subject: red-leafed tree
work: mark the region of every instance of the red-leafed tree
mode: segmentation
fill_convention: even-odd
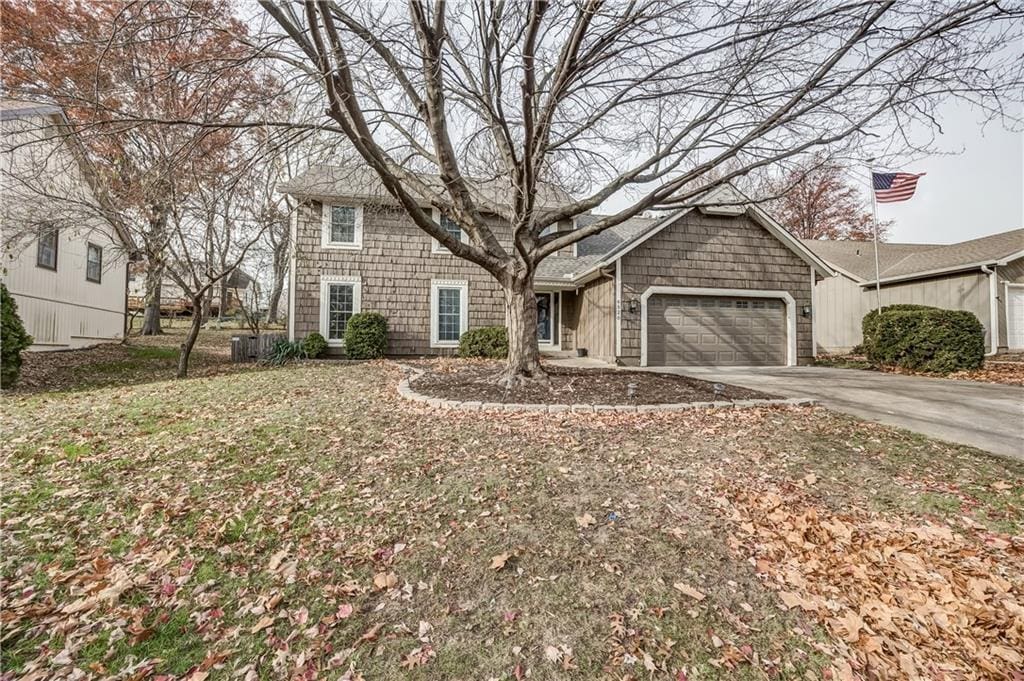
[[[767,182],[763,193],[774,198],[768,201],[769,208],[777,219],[799,238],[837,240],[871,240],[874,235],[874,217],[870,207],[870,197],[851,180],[848,168],[835,161],[814,158],[797,167],[791,169],[781,177]],[[884,240],[893,224],[893,220],[879,220],[878,225],[878,239]]]
[[[197,183],[238,166],[229,160],[240,137],[236,124],[264,115],[276,87],[274,79],[262,77],[244,40],[246,25],[232,14],[231,5],[213,0],[191,0],[186,10],[172,2],[30,0],[3,0],[0,36],[5,48],[1,79],[10,96],[62,106],[108,200],[101,208],[109,220],[111,204],[132,240],[133,255],[144,260],[146,281],[144,334],[160,333],[160,282],[167,273],[169,245],[175,234],[170,219],[197,190]],[[151,120],[186,119],[198,125],[157,125]]]

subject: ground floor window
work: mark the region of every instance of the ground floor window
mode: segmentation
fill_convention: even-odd
[[[320,317],[320,331],[330,345],[335,346],[343,345],[345,331],[348,321],[352,315],[360,311],[361,295],[361,284],[358,278],[350,277],[324,277],[321,282]]]
[[[468,283],[464,281],[434,280],[431,284],[431,345],[435,347],[456,347],[462,334],[468,329]]]

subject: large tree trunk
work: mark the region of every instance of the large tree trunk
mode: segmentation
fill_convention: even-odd
[[[151,265],[146,269],[145,306],[141,335],[147,336],[163,334],[160,315],[162,269]]]
[[[536,298],[533,286],[533,274],[514,280],[511,286],[505,288],[506,322],[508,333],[509,352],[506,367],[499,380],[501,384],[510,389],[532,380],[547,380],[547,375],[541,365],[537,334],[538,323]]]
[[[272,322],[277,322],[279,318],[279,306],[282,295],[286,272],[287,270],[283,267],[279,267],[275,259],[273,277],[273,284],[269,299],[268,320]]]
[[[286,231],[281,241],[274,246],[273,259],[273,284],[269,299],[268,319],[273,322],[277,322],[280,316],[279,311],[280,302],[283,291],[285,279],[289,269],[288,257],[289,233]]]
[[[176,377],[180,379],[187,377],[190,355],[197,339],[202,325],[202,316],[198,312],[202,306],[202,296],[193,298],[193,313],[189,330],[184,341],[180,347]]]

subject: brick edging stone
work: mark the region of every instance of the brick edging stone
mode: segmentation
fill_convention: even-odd
[[[416,392],[410,385],[411,381],[425,372],[412,366],[398,364],[406,374],[399,383],[397,389],[399,396],[407,400],[421,403],[436,409],[467,411],[484,411],[554,413],[584,413],[607,412],[642,413],[675,412],[700,409],[723,408],[745,408],[775,406],[810,406],[816,404],[816,400],[804,397],[777,399],[754,399],[727,401],[676,403],[637,405],[573,404],[527,404],[453,400],[433,397]]]

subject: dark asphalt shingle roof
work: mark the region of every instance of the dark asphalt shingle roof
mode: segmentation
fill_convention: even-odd
[[[538,268],[537,277],[544,280],[557,280],[570,279],[585,273],[599,263],[605,256],[644,235],[665,218],[634,217],[595,235],[588,237],[577,244],[577,257],[558,255],[550,256],[541,262]],[[577,228],[591,224],[606,216],[589,214],[577,216]]]

